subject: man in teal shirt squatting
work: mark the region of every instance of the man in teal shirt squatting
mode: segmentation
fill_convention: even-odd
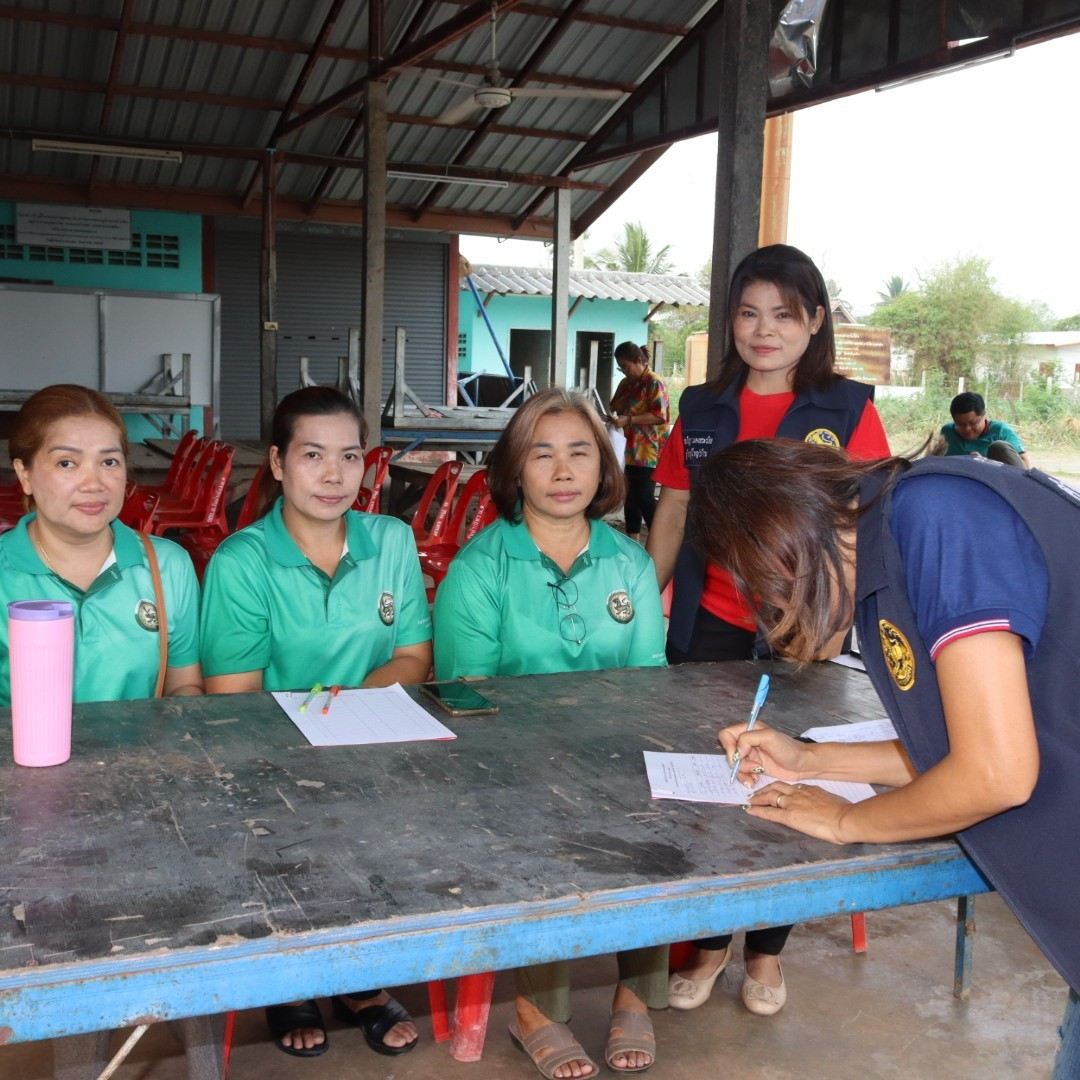
[[[1018,435],[1009,425],[1001,421],[987,419],[984,397],[974,392],[964,392],[953,398],[950,408],[953,421],[940,429],[946,445],[946,456],[975,455],[1023,468],[1030,467],[1030,462]]]

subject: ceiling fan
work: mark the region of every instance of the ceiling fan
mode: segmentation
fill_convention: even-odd
[[[496,32],[496,4],[493,0],[489,22],[490,26],[491,55],[485,66],[487,71],[479,84],[432,74],[408,68],[407,73],[419,78],[448,83],[466,88],[471,92],[467,98],[452,106],[437,118],[439,124],[454,125],[464,123],[483,110],[496,110],[505,108],[517,97],[563,97],[580,98],[585,97],[608,100],[617,100],[623,96],[623,91],[615,89],[577,88],[528,88],[501,86],[502,76],[497,57]]]

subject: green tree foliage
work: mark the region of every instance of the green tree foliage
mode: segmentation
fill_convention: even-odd
[[[939,266],[920,280],[919,286],[877,306],[867,320],[870,325],[890,327],[894,345],[913,351],[915,373],[939,371],[950,379],[988,373],[994,381],[1014,381],[1020,376],[1019,349],[1025,334],[1039,327],[1040,315],[1029,306],[998,293],[986,259],[971,257]]]
[[[877,293],[880,298],[882,303],[887,303],[910,291],[910,286],[898,275],[893,275],[884,282],[885,289]]]
[[[674,265],[670,257],[670,244],[655,251],[654,245],[640,222],[625,222],[623,226],[623,238],[616,242],[614,251],[607,248],[599,250],[584,260],[586,268],[605,270],[662,274],[674,272]]]
[[[1080,313],[1056,321],[1048,328],[1055,331],[1075,331],[1080,330]]]
[[[686,344],[687,339],[692,333],[708,330],[708,308],[686,305],[666,309],[653,319],[649,336],[664,342],[664,372],[669,373],[681,371],[684,367]]]

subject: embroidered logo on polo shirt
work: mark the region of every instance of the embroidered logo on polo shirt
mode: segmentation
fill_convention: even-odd
[[[394,623],[395,613],[394,595],[389,592],[383,592],[380,596],[378,603],[378,611],[379,617],[384,625],[389,626]]]
[[[915,684],[915,662],[913,652],[904,634],[895,626],[886,620],[879,620],[879,629],[884,659],[891,675],[898,688],[903,691],[909,690]]]
[[[841,448],[841,443],[838,437],[833,432],[828,429],[822,428],[811,430],[804,438],[804,442],[809,444],[829,447],[837,449]]]
[[[146,599],[140,599],[136,606],[135,616],[138,624],[141,628],[150,632],[159,632],[158,612],[155,603]]]
[[[634,610],[631,599],[625,590],[616,590],[610,594],[607,600],[607,610],[612,619],[622,624],[629,623],[634,617]]]

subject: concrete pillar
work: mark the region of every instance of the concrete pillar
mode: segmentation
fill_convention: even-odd
[[[571,192],[567,189],[558,189],[555,194],[555,221],[552,286],[551,333],[551,385],[563,388],[567,387],[567,359],[569,307],[568,279],[571,256],[570,232]]]

